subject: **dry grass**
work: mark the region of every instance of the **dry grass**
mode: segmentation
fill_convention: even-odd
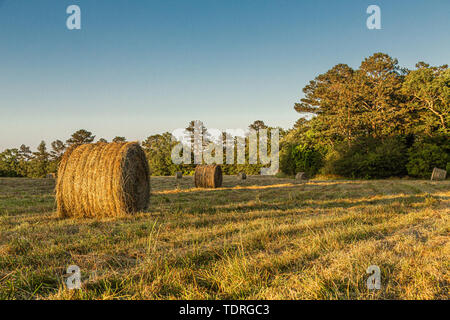
[[[82,219],[56,217],[52,180],[0,179],[0,299],[449,299],[450,240],[449,219],[450,181],[438,182],[403,180],[361,181],[312,181],[301,184],[294,180],[250,176],[245,180],[225,175],[222,188],[212,190],[193,188],[193,177],[185,177],[180,181],[172,177],[153,177],[150,210],[124,218]],[[68,291],[62,282],[66,267],[74,263],[82,269],[83,290]],[[382,274],[382,289],[370,292],[366,287],[366,268],[372,264],[380,266]]]

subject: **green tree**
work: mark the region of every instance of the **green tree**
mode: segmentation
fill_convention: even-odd
[[[125,137],[117,136],[112,140],[112,141],[116,143],[122,142],[126,142],[127,141]]]
[[[284,174],[293,175],[299,172],[306,172],[310,178],[319,172],[323,165],[325,155],[327,150],[325,146],[318,143],[315,134],[315,132],[312,128],[311,123],[313,121],[303,118],[301,118],[295,123],[294,128],[285,133],[280,143],[280,169]]]
[[[202,146],[206,146],[210,140],[209,134],[207,129],[203,122],[199,120],[192,120],[192,122],[191,120],[186,128],[185,128],[189,135],[190,133],[191,135],[191,142],[193,145],[194,141],[194,135],[195,127],[201,128],[201,132],[199,132],[199,137],[202,141]]]
[[[263,122],[265,121],[260,120],[256,120],[256,121],[249,125],[249,129],[252,129],[257,131],[261,129],[266,129],[269,127]]]
[[[191,163],[195,165],[196,159],[196,152],[198,157],[202,156],[203,150],[208,144],[210,141],[210,136],[206,127],[202,121],[198,120],[192,120],[185,129],[188,135],[190,133],[191,151],[192,149],[191,156]],[[195,128],[202,128],[197,137],[195,135]],[[196,151],[195,146],[200,146],[200,148]]]
[[[22,144],[19,149],[17,154],[18,156],[19,164],[18,168],[18,172],[17,172],[19,176],[25,177],[29,175],[30,167],[30,162],[33,157],[33,155],[29,147],[23,144]]]
[[[403,138],[398,136],[383,139],[370,137],[362,137],[352,143],[350,147],[346,144],[343,144],[337,148],[337,156],[328,162],[325,173],[329,173],[347,177],[368,179],[381,178],[386,178],[396,176],[403,176],[407,174],[406,165],[408,159],[407,152],[407,147]]]
[[[95,136],[93,136],[91,132],[87,131],[88,130],[81,129],[72,134],[71,138],[66,141],[67,145],[69,146],[85,144],[91,143],[95,140]]]
[[[311,121],[300,119],[282,142],[281,165],[283,171],[293,173],[298,166],[296,156],[303,160],[309,153],[311,147],[319,149],[324,157],[325,171],[356,177],[381,177],[406,174],[406,151],[414,139],[413,134],[424,131],[416,130],[423,124],[428,127],[428,133],[433,134],[440,122],[439,132],[444,132],[448,124],[448,84],[446,67],[432,68],[422,64],[419,71],[410,72],[400,67],[397,60],[384,53],[376,53],[363,60],[359,68],[355,70],[344,64],[337,65],[325,73],[318,76],[303,89],[305,97],[293,107],[304,116],[309,115]],[[424,111],[430,111],[431,103],[441,116],[432,112],[425,116]],[[314,160],[307,160],[302,166],[308,166]],[[432,117],[435,124],[430,126]]]
[[[433,67],[423,62],[419,62],[416,66],[416,70],[410,71],[406,77],[402,88],[404,93],[409,96],[409,106],[416,115],[415,122],[416,133],[423,133],[431,137],[435,132],[449,134],[450,110],[450,70],[447,65],[437,67]]]
[[[358,102],[356,98],[354,87],[354,70],[347,65],[343,64],[338,64],[327,72],[318,76],[307,85],[303,90],[305,97],[301,99],[301,102],[294,105],[294,109],[304,116],[309,114],[314,116],[314,120],[311,124],[319,132],[321,132],[321,141],[328,143],[333,143],[336,141],[347,140],[351,141],[361,130],[361,124],[359,120]]]
[[[52,150],[50,152],[50,159],[53,161],[59,162],[66,149],[66,145],[60,140],[56,140],[52,142],[51,145]]]
[[[410,176],[424,178],[430,178],[433,168],[436,167],[442,169],[448,169],[450,162],[450,140],[448,135],[440,135],[442,136],[426,137],[420,137],[415,141],[413,145],[409,150],[408,154],[409,156],[409,160],[406,166]]]
[[[59,164],[66,149],[66,145],[60,140],[56,140],[51,143],[51,149],[49,157],[48,172],[55,173],[57,172]]]
[[[404,125],[408,123],[405,119],[409,118],[408,110],[404,104],[404,97],[400,92],[404,78],[405,70],[399,67],[397,59],[393,59],[389,55],[382,53],[376,53],[370,57],[365,59],[355,74],[355,90],[359,115],[359,123],[364,132],[363,136],[369,135],[375,138],[397,134],[404,134],[406,129]]]
[[[4,152],[0,153],[0,175],[2,176],[11,177],[15,177],[20,176],[19,173],[20,168],[19,167],[20,164],[19,161],[18,149],[6,149]]]
[[[172,140],[172,134],[168,132],[154,135],[148,137],[142,144],[143,148],[146,153],[149,163],[150,170],[152,175],[157,176],[164,176],[173,175],[177,171],[181,171],[181,165],[176,165],[172,162],[171,155],[172,149],[178,142]]]
[[[49,162],[50,155],[47,151],[47,149],[45,141],[42,141],[39,145],[36,152],[33,153],[34,157],[31,162],[31,167],[30,172],[31,170],[31,176],[35,178],[44,178],[48,172],[49,166],[50,160]]]
[[[325,73],[318,76],[303,89],[305,96],[300,103],[295,104],[294,109],[301,114],[309,113],[315,116],[311,124],[316,132],[320,132],[322,141],[333,144],[345,141],[349,144],[358,137],[370,136],[375,138],[405,132],[405,119],[409,117],[408,110],[404,105],[405,98],[400,92],[405,71],[398,66],[398,61],[382,53],[377,53],[364,60],[356,71],[344,64],[337,65]]]

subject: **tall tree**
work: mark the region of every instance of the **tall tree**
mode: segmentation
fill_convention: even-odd
[[[33,153],[34,157],[32,161],[31,162],[31,173],[32,177],[41,178],[45,177],[48,172],[49,160],[50,155],[47,151],[47,149],[45,141],[42,141],[39,145],[36,152]]]
[[[18,155],[19,159],[27,161],[31,160],[32,156],[32,151],[31,153],[30,147],[26,146],[27,145],[22,144],[19,149],[18,151]]]
[[[260,120],[256,120],[251,124],[249,125],[249,129],[252,129],[257,131],[261,129],[267,129],[268,127],[269,126],[265,125],[264,121]]]
[[[87,131],[88,130],[81,129],[72,134],[71,138],[66,141],[67,145],[69,146],[85,144],[91,143],[95,140],[95,136],[93,136],[91,132]]]
[[[398,60],[390,57],[389,55],[382,53],[376,53],[370,57],[365,59],[355,74],[355,82],[354,90],[358,104],[357,104],[361,116],[359,118],[361,126],[371,136],[375,138],[400,133],[405,133],[405,126],[409,123],[404,121],[408,116],[408,110],[405,106],[404,96],[400,92],[404,78],[405,70],[398,66]]]
[[[59,162],[66,149],[66,145],[60,140],[56,140],[52,142],[51,145],[52,150],[50,152],[50,158],[52,161],[56,161]]]
[[[29,165],[30,161],[33,157],[32,150],[31,152],[30,147],[26,146],[27,145],[22,144],[19,149],[17,153],[19,164],[17,171],[20,176],[25,177],[29,174]]]
[[[450,70],[447,65],[437,67],[433,67],[423,62],[419,62],[416,66],[417,69],[409,72],[403,84],[403,92],[410,97],[409,105],[413,112],[417,114],[415,127],[418,133],[424,133],[430,136],[436,131],[447,134],[449,133],[450,121]]]
[[[127,141],[125,137],[117,136],[112,140],[112,141],[116,143],[121,142],[125,142]]]
[[[186,128],[186,130],[188,135],[190,135],[190,141],[192,150],[191,157],[191,163],[199,163],[203,161],[203,151],[210,141],[210,136],[206,127],[202,121],[198,120],[191,120]],[[182,142],[185,143],[185,141]]]
[[[150,170],[152,175],[162,176],[165,175],[173,175],[176,171],[180,170],[180,166],[175,165],[172,161],[171,156],[172,149],[178,142],[172,140],[172,134],[168,132],[164,133],[150,136],[142,143],[143,148],[147,155],[149,163]]]
[[[405,71],[398,66],[398,61],[383,53],[376,53],[363,61],[356,71],[344,64],[339,64],[309,83],[304,89],[305,97],[294,106],[295,110],[303,114],[307,113],[312,114],[316,117],[311,124],[315,131],[321,133],[321,139],[333,144],[340,141],[345,141],[349,143],[356,138],[365,136],[380,137],[405,132],[406,119],[409,111],[405,106],[405,98],[400,92]]]
[[[66,149],[66,145],[60,140],[56,140],[51,143],[51,150],[49,156],[49,163],[47,167],[47,171],[52,173],[56,173],[58,169],[59,164],[64,153]]]
[[[19,162],[18,149],[6,149],[4,152],[0,153],[0,175],[2,176],[13,177],[19,176]]]
[[[188,127],[186,127],[186,131],[192,135],[191,141],[193,142],[194,140],[194,134],[195,128],[200,128],[199,137],[203,141],[203,145],[206,145],[209,140],[208,130],[207,129],[203,122],[199,120],[193,120],[189,122]]]
[[[294,109],[304,116],[309,114],[315,117],[311,125],[314,126],[317,131],[322,133],[322,140],[327,141],[332,143],[336,141],[343,140],[351,141],[361,131],[360,114],[358,107],[358,103],[355,92],[354,75],[355,71],[346,64],[338,64],[325,73],[318,76],[307,85],[303,90],[305,97],[301,99],[301,102],[294,105]]]

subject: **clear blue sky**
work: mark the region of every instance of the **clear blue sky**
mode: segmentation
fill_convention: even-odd
[[[273,126],[291,127],[299,116],[292,107],[302,96],[302,88],[312,79],[338,63],[346,63],[356,68],[363,58],[375,52],[385,52],[398,59],[402,66],[412,68],[416,62],[422,60],[434,65],[450,63],[450,0],[415,1],[411,0],[380,1],[350,0],[334,1],[314,0],[157,0],[0,0],[0,150],[25,143],[34,149],[43,138],[48,143],[58,138],[65,141],[76,129],[84,128],[93,132],[98,137],[111,138],[118,135],[139,141],[152,134],[186,126],[188,120],[201,119],[211,128],[245,128],[254,120],[260,119]],[[82,12],[82,31],[69,31],[66,27],[66,8],[72,4],[80,5]],[[366,9],[372,3],[381,7],[382,30],[367,30],[366,25]]]

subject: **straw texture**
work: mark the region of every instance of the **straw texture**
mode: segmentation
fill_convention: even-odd
[[[150,196],[149,167],[145,154],[139,144],[134,142],[127,143],[107,143],[85,144],[70,148],[66,151],[59,165],[56,186],[57,213],[62,217],[98,217],[119,216],[140,211],[147,209]]]
[[[221,187],[222,183],[222,170],[220,165],[200,165],[196,167],[194,178],[196,188],[217,188]]]

